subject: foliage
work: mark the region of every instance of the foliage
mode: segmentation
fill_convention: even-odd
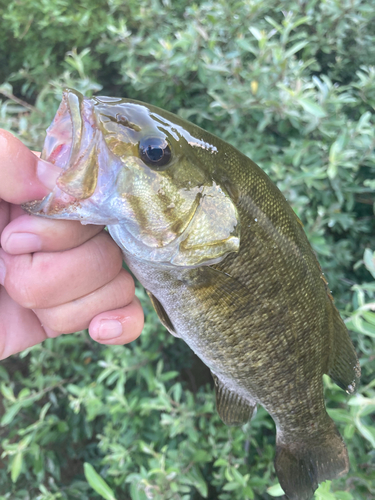
[[[326,396],[329,412],[340,428],[349,449],[352,468],[346,477],[322,484],[315,496],[319,500],[368,500],[375,495],[374,369],[375,351],[375,119],[375,16],[371,0],[292,0],[286,4],[280,0],[209,1],[135,0],[61,0],[0,2],[0,126],[13,132],[34,150],[42,146],[45,128],[52,119],[65,86],[73,87],[88,95],[98,93],[135,98],[161,106],[191,120],[235,145],[259,164],[279,186],[303,222],[309,238],[328,277],[336,302],[353,334],[363,370],[362,386],[358,394],[349,398],[326,377]],[[139,340],[126,347],[105,347],[94,344],[85,332],[50,340],[0,364],[1,397],[0,499],[32,500],[114,498],[122,500],[270,499],[281,495],[272,463],[274,452],[274,424],[261,407],[249,426],[240,429],[224,427],[215,412],[213,391],[207,372],[184,345],[164,332],[141,289],[137,289],[146,310],[146,329]]]

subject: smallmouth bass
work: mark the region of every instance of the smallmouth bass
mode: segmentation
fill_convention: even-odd
[[[211,370],[215,382],[217,411],[227,425],[240,425],[248,422],[259,403],[272,415],[277,430],[275,468],[281,485],[290,500],[309,500],[320,482],[345,474],[349,466],[346,448],[333,422],[325,410],[322,376],[327,373],[338,385],[349,393],[355,390],[360,374],[358,360],[346,328],[334,304],[320,267],[299,220],[279,190],[257,165],[226,142],[173,114],[153,106],[129,99],[102,97],[86,98],[74,90],[67,90],[48,132],[41,157],[61,167],[62,171],[54,190],[43,200],[29,203],[24,206],[30,213],[52,218],[79,220],[84,223],[104,224],[123,252],[126,263],[145,288],[162,323],[172,334],[183,339]]]

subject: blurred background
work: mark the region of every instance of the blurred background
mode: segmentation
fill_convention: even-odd
[[[302,221],[360,357],[363,375],[359,393],[349,397],[326,377],[325,384],[327,406],[348,447],[352,467],[346,477],[323,484],[314,495],[317,500],[366,500],[375,498],[375,152],[375,10],[373,0],[217,0],[213,1],[163,0],[0,0],[0,126],[12,132],[33,150],[41,150],[47,126],[57,110],[63,87],[73,87],[88,96],[96,94],[139,99],[172,111],[225,139],[259,164],[282,191]],[[239,429],[226,427],[216,415],[212,382],[206,368],[181,341],[169,335],[159,323],[141,287],[136,290],[145,308],[146,326],[140,339],[127,346],[108,347],[95,344],[85,332],[53,339],[0,363],[0,500],[86,500],[90,499],[125,500],[268,500],[283,496],[274,472],[275,432],[273,421],[261,407],[251,423]]]

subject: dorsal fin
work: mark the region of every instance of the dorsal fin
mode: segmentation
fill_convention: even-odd
[[[330,355],[328,367],[328,374],[336,384],[348,393],[352,393],[356,390],[361,372],[359,362],[347,329],[336,308],[332,302],[333,314],[333,342],[332,351]]]

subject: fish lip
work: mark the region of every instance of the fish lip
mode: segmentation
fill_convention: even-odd
[[[47,217],[52,217],[69,204],[76,204],[78,200],[61,190],[59,184],[59,180],[72,163],[79,153],[81,145],[83,128],[83,120],[81,116],[81,107],[84,97],[81,93],[73,89],[67,88],[63,91],[62,100],[53,121],[47,130],[47,134],[40,158],[61,168],[60,174],[56,180],[56,186],[47,196],[42,199],[26,203],[22,205],[23,209],[32,214],[36,214]],[[65,200],[58,200],[62,198]]]
[[[62,99],[53,121],[47,130],[47,134],[41,155],[41,158],[60,167],[64,172],[79,153],[82,137],[83,121],[81,115],[81,105],[84,100],[84,96],[73,89],[64,89]]]
[[[92,100],[86,98],[79,92],[73,89],[65,89],[61,105],[51,126],[47,132],[47,150],[52,148],[51,156],[46,158],[61,167],[62,171],[56,181],[56,187],[66,194],[78,201],[91,197],[97,186],[99,167],[97,163],[97,149],[96,144],[100,133],[96,125]]]
[[[68,161],[65,167],[72,164],[78,155],[79,154],[82,138],[83,120],[81,114],[81,106],[85,97],[79,92],[73,89],[67,88],[63,92],[63,98],[67,105],[70,116],[72,129],[72,140],[69,160]]]

